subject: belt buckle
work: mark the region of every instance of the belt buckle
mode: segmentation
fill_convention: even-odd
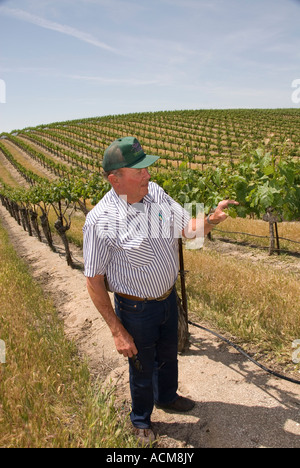
[[[173,288],[173,287],[171,288],[164,294],[158,298],[149,298],[146,300],[156,300],[156,301],[160,302],[168,298],[172,292]]]

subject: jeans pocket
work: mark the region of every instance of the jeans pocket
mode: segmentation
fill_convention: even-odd
[[[137,314],[142,313],[145,307],[145,303],[144,301],[138,302],[140,301],[132,301],[132,300],[121,297],[116,294],[115,297],[115,302],[116,312],[118,316],[118,311],[125,313],[133,314]]]

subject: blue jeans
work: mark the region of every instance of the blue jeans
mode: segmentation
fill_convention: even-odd
[[[168,404],[173,402],[177,399],[178,377],[178,362],[177,358],[178,348],[178,312],[175,289],[165,301],[132,301],[115,294],[115,310],[125,329],[131,334],[138,350],[137,363],[129,358],[130,378],[130,385],[132,404],[131,421],[136,428],[146,429],[151,426],[151,415],[155,404]]]

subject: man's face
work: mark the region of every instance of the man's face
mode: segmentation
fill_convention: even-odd
[[[151,177],[147,168],[142,169],[122,168],[117,175],[110,175],[109,178],[110,181],[117,194],[127,196],[127,201],[131,204],[140,202],[148,193],[148,184]]]

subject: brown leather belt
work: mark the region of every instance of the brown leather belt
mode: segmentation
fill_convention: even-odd
[[[142,298],[134,296],[127,295],[122,293],[115,293],[119,296],[129,300],[141,302],[148,301],[162,301],[168,298],[172,292],[173,291],[173,287],[160,297],[158,298],[150,298],[152,297],[146,298]]]

